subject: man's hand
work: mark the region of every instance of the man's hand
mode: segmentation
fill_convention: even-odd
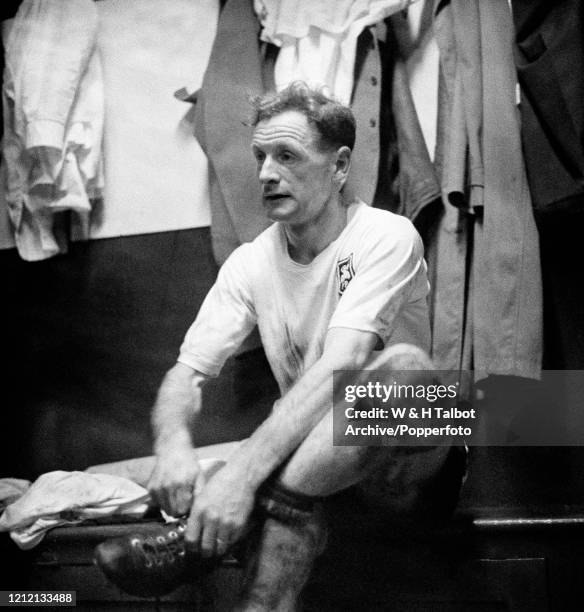
[[[185,536],[188,543],[206,557],[223,555],[232,544],[239,540],[246,530],[255,500],[255,490],[249,485],[244,476],[239,470],[229,463],[216,473],[204,487],[201,492],[197,491],[188,522]]]
[[[173,516],[182,516],[187,514],[193,502],[194,491],[201,488],[202,474],[199,467],[196,451],[193,447],[175,447],[158,455],[156,464],[148,484],[148,488],[154,501],[166,512]]]
[[[157,461],[148,485],[152,498],[166,512],[174,516],[181,516],[187,514],[192,504],[194,488],[200,486],[201,476],[196,452],[192,444],[191,433],[194,420],[201,410],[202,397],[201,388],[206,379],[205,375],[179,362],[168,371],[161,385],[153,411],[152,418]]]

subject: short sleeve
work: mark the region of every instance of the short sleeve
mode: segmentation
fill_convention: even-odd
[[[429,325],[426,300],[429,287],[421,238],[409,220],[393,215],[392,226],[378,226],[362,237],[361,243],[352,254],[353,276],[342,295],[330,321],[329,328],[343,327],[376,333],[385,344],[389,339],[401,319],[410,318],[411,313],[419,313],[419,327],[425,330]],[[402,316],[408,309],[408,317]],[[408,321],[410,327],[412,322]]]
[[[216,282],[207,295],[194,322],[188,330],[180,350],[178,361],[187,365],[209,376],[217,376],[228,357],[232,355],[255,326],[257,318],[254,308],[249,274],[251,269],[249,257],[246,252],[250,245],[244,244],[234,251],[220,269]]]

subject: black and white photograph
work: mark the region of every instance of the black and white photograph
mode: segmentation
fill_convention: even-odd
[[[0,239],[4,415],[0,441],[0,607],[76,608],[89,611],[264,612],[577,612],[584,609],[584,275],[584,5],[580,0],[5,0],[1,10]]]

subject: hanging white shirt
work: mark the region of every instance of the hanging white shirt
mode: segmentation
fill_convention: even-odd
[[[274,70],[276,89],[281,90],[292,81],[302,80],[312,85],[326,85],[330,91],[339,101],[348,104],[351,99],[357,39],[360,33],[366,28],[405,8],[415,0],[337,0],[333,3],[328,0],[254,0],[254,7],[262,25],[261,38],[280,47]]]
[[[101,150],[104,110],[101,64],[95,49],[98,25],[97,12],[93,0],[24,0],[9,28],[4,30],[5,68],[2,94],[4,107],[3,176],[6,199],[19,253],[25,260],[41,260],[66,250],[67,236],[62,228],[55,227],[55,213],[70,209],[82,215],[86,227],[92,199],[100,197],[103,186]]]

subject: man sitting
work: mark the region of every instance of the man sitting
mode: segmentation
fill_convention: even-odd
[[[189,515],[184,534],[188,550],[204,558],[220,558],[256,524],[253,550],[246,560],[246,580],[238,610],[292,610],[325,541],[326,522],[320,501],[349,487],[361,487],[374,496],[379,476],[387,473],[397,454],[394,447],[333,446],[332,437],[333,370],[361,370],[385,347],[375,363],[377,367],[427,369],[430,334],[427,303],[428,283],[421,239],[409,219],[344,198],[343,187],[349,173],[356,126],[350,109],[299,82],[283,91],[255,99],[252,144],[265,212],[274,223],[253,241],[237,248],[225,263],[183,342],[177,364],[168,372],[160,388],[153,414],[156,465],[148,486],[154,499],[172,516]],[[256,324],[281,394],[270,415],[247,440],[235,444],[223,467],[207,480],[202,472],[190,433],[201,408],[201,387],[209,377],[215,376]],[[438,473],[452,449],[445,447],[434,453],[419,453],[427,465],[418,476],[422,480]],[[421,510],[417,491],[405,491],[403,513]],[[391,488],[380,486],[377,491],[382,499]],[[457,493],[461,470],[452,490]],[[397,507],[389,494],[388,507]]]

